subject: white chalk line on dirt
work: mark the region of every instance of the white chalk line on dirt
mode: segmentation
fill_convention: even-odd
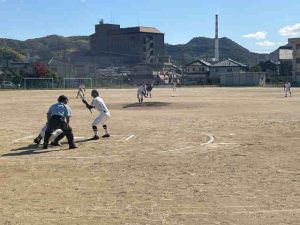
[[[186,146],[188,147],[183,147],[170,150],[164,151],[166,152],[170,152],[177,151],[185,149],[188,149],[196,147],[197,146]]]
[[[75,157],[67,156],[51,156],[39,157],[42,159],[83,159],[88,159],[107,158],[111,158],[122,157],[122,155],[96,155],[94,156],[73,156]],[[135,135],[131,134],[131,135],[123,137],[120,141],[126,142],[132,139],[132,138],[136,137]],[[34,137],[35,136],[32,135],[17,139],[12,142],[17,142],[21,140],[23,140]],[[29,148],[31,149],[26,149],[26,151],[39,151],[43,149],[33,148]],[[22,160],[27,159],[30,157],[18,157],[17,159]],[[50,147],[51,151],[60,150],[60,148],[51,148]],[[87,137],[77,137],[77,136],[73,138],[76,139],[84,139]],[[9,157],[0,157],[0,159],[9,159]],[[95,143],[99,141],[97,140],[93,141],[91,141]],[[123,136],[121,135],[112,135],[115,136]],[[15,159],[17,158],[13,158]]]
[[[31,138],[35,137],[32,135],[30,135],[28,136],[11,141],[14,142],[12,143],[18,142],[22,140],[29,139],[27,138]]]
[[[208,141],[199,145],[195,146],[189,146],[173,149],[169,150],[165,150],[161,152],[171,152],[178,151],[186,149],[188,149],[196,147],[208,145],[214,142],[214,137],[212,135],[204,133],[201,133],[201,135],[204,135],[208,137],[209,139]]]
[[[125,141],[127,141],[133,138],[135,135],[131,135],[124,140]]]

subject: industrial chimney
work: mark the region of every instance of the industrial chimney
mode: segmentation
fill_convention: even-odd
[[[215,17],[215,61],[219,61],[219,46],[218,31],[218,14],[216,14]]]

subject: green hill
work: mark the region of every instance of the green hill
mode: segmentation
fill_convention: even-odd
[[[24,60],[25,56],[16,51],[8,47],[4,47],[0,45],[0,61],[4,61],[9,60],[18,61],[22,62]]]
[[[0,46],[8,48],[18,52],[26,56],[26,53],[30,53],[32,55],[37,55],[42,58],[60,57],[66,52],[80,51],[83,52],[88,51],[89,47],[89,36],[77,36],[65,37],[54,35],[43,37],[42,38],[30,39],[23,41],[8,39],[0,39]]]
[[[178,64],[182,64],[183,65],[187,63],[200,58],[205,60],[206,59],[210,59],[214,57],[214,39],[210,38],[200,37],[196,37],[198,38],[194,38],[186,44],[176,45],[172,45],[166,44],[165,47],[166,54],[171,55],[172,59]],[[219,45],[220,59],[230,58],[248,65],[253,65],[258,63],[260,59],[268,57],[267,54],[260,54],[251,52],[245,48],[225,37],[219,39]]]

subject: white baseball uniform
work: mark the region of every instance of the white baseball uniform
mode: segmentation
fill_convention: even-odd
[[[100,113],[101,114],[97,117],[96,118],[92,124],[92,126],[98,126],[96,125],[101,124],[103,126],[108,118],[110,117],[110,113],[106,105],[101,97],[97,97],[92,100],[91,105],[95,107]]]

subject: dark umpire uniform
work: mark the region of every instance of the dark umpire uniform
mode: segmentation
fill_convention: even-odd
[[[67,106],[68,100],[67,96],[61,95],[58,99],[58,103],[52,105],[49,109],[47,113],[48,125],[48,127],[45,133],[43,148],[43,149],[47,149],[48,145],[49,139],[53,131],[57,129],[61,129],[66,136],[68,141],[69,147],[69,149],[73,149],[77,147],[75,146],[74,141],[74,137],[72,132],[72,128],[69,126],[69,122],[70,118],[72,115],[71,109]]]

